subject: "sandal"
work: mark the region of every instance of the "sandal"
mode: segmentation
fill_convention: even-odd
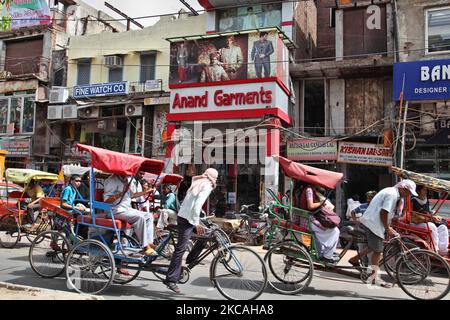
[[[361,260],[359,260],[355,262],[354,262],[350,260],[347,261],[351,264],[351,265],[355,267],[359,267],[361,266],[360,261]]]
[[[394,284],[386,282],[380,279],[375,279],[372,281],[372,285],[381,286],[379,287],[388,288],[392,288]]]

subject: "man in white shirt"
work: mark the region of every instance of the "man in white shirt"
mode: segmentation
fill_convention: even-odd
[[[124,220],[131,224],[141,245],[143,248],[143,253],[147,256],[154,254],[153,233],[153,217],[149,214],[132,208],[131,203],[131,199],[143,196],[152,191],[151,190],[137,193],[133,193],[129,187],[129,179],[125,176],[121,176],[114,174],[105,180],[103,197],[105,202],[112,204],[112,210],[115,219]]]
[[[182,259],[185,251],[186,251],[188,243],[194,231],[199,235],[203,235],[205,231],[203,226],[200,222],[200,216],[203,204],[205,203],[212,191],[216,186],[218,175],[218,171],[212,168],[208,168],[202,175],[193,177],[191,187],[189,188],[178,212],[177,224],[178,234],[178,240],[174,250],[164,283],[166,284],[168,288],[176,293],[181,293],[176,283],[180,280],[182,268]]]
[[[396,231],[389,225],[400,206],[402,198],[412,195],[416,196],[416,184],[410,180],[403,180],[393,187],[389,187],[382,190],[373,198],[360,221],[367,237],[367,247],[357,255],[349,259],[349,263],[355,266],[359,265],[359,260],[364,257],[372,251],[371,264],[373,272],[369,279],[373,279],[374,284],[378,284],[384,287],[391,287],[391,285],[383,282],[378,278],[378,274],[379,264],[384,245],[382,241],[389,239],[389,237],[397,235]]]

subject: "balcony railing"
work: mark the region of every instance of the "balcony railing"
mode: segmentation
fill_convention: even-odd
[[[67,16],[65,13],[54,8],[51,9],[52,15],[52,26],[56,26],[60,28],[64,31],[66,30],[67,24]]]
[[[32,74],[38,76],[40,79],[47,80],[49,79],[49,73],[50,59],[42,56],[37,56],[33,57],[6,57],[5,62],[5,66],[4,70],[0,75],[5,77],[3,78],[13,78],[26,75],[30,75]]]

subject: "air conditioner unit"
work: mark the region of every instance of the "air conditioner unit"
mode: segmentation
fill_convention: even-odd
[[[123,61],[122,57],[115,55],[111,56],[105,56],[105,66],[110,67],[118,67],[123,65]]]
[[[97,106],[93,106],[91,107],[87,107],[80,110],[79,113],[80,118],[98,118],[99,116],[99,107]]]
[[[140,104],[130,104],[125,106],[125,115],[128,116],[141,116],[143,111],[142,109],[142,105]]]
[[[55,120],[60,119],[62,118],[63,108],[63,106],[61,105],[50,105],[48,106],[47,115],[47,119],[51,120]]]
[[[50,91],[49,98],[49,102],[52,103],[65,103],[67,100],[69,95],[68,88],[64,87],[53,87]]]
[[[63,119],[73,119],[77,118],[77,114],[78,108],[77,110],[77,105],[64,105],[62,111],[63,115]]]

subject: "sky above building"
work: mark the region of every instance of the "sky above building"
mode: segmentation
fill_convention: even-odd
[[[188,11],[188,8],[178,0],[107,0],[107,2],[132,18],[165,14],[176,14],[181,9]],[[114,18],[124,18],[104,5],[105,0],[84,0],[84,2],[97,9],[105,12]],[[136,19],[139,23],[146,27],[152,25],[157,22],[160,18],[146,18],[144,19]],[[201,10],[205,8],[200,6],[197,0],[186,0],[187,3],[196,10]],[[140,29],[132,23],[131,28],[134,29]],[[126,20],[121,22],[126,24]]]

